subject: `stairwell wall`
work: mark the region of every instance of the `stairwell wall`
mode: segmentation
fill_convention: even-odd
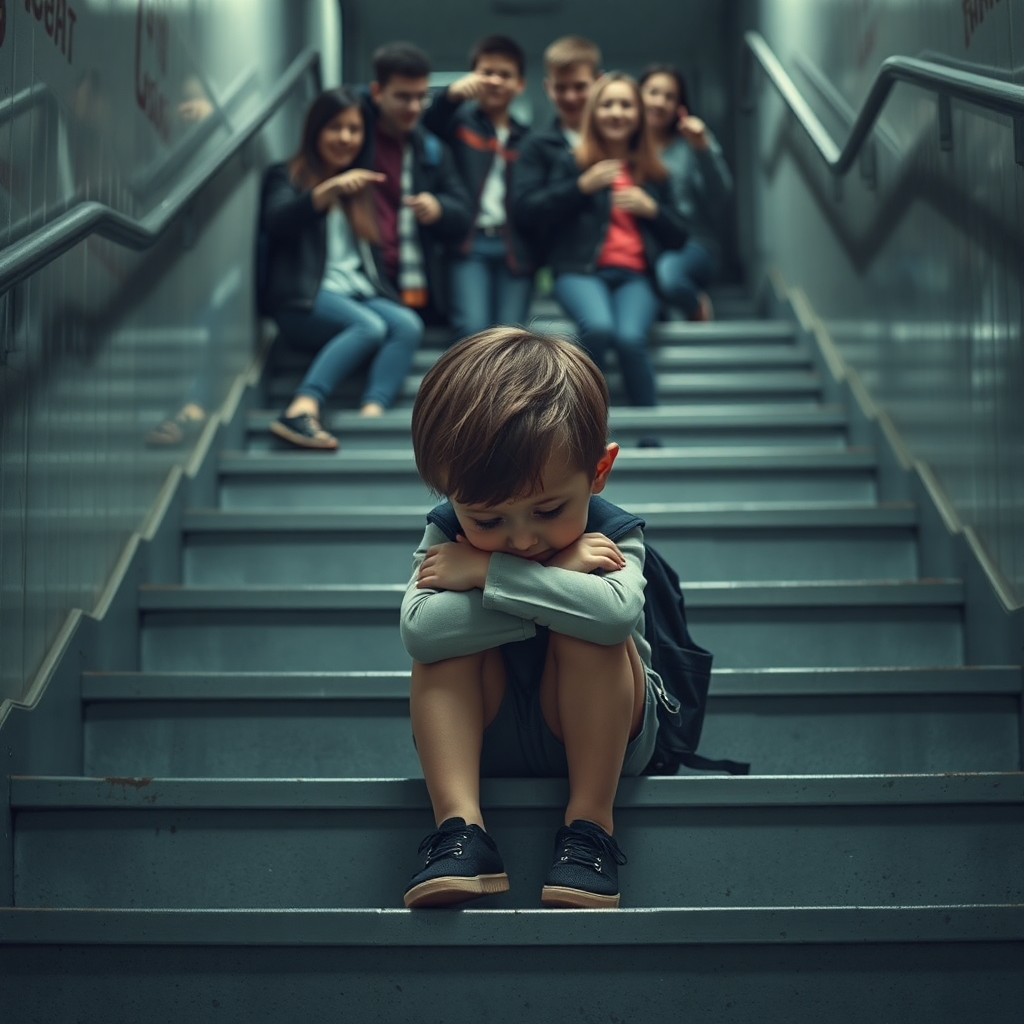
[[[873,137],[879,183],[873,189],[856,170],[845,176],[838,197],[832,177],[770,86],[754,72],[755,113],[740,134],[744,248],[754,274],[776,265],[790,286],[803,289],[846,361],[890,418],[914,456],[929,465],[964,526],[972,527],[1018,606],[1024,601],[1024,366],[1021,227],[1024,216],[1024,169],[1015,163],[1012,119],[952,102],[952,147],[941,145],[936,97],[904,84],[894,89]],[[883,59],[898,54],[934,60],[1019,83],[1024,82],[1024,6],[1014,0],[747,0],[740,16],[741,27],[760,30],[834,137],[842,144]]]
[[[154,445],[150,433],[189,402],[214,412],[253,357],[257,330],[252,293],[252,249],[261,167],[294,147],[311,84],[273,118],[256,140],[219,172],[185,216],[151,249],[138,254],[94,235],[0,298],[0,722],[6,701],[24,701],[49,648],[74,609],[93,611],[125,545],[138,529],[169,473],[187,461],[198,432],[188,432],[180,445]],[[137,219],[158,208],[173,187],[220,149],[237,125],[262,106],[278,75],[311,39],[312,8],[336,10],[336,3],[294,5],[281,0],[251,0],[148,0],[103,4],[40,0],[0,0],[0,248],[19,240],[85,199],[101,202]]]

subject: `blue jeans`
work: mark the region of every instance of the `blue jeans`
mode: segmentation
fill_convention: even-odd
[[[689,317],[695,314],[699,307],[699,296],[710,284],[715,274],[715,260],[707,248],[698,242],[690,241],[682,249],[663,252],[656,264],[656,278],[659,291],[667,303],[678,308]]]
[[[384,297],[359,298],[320,288],[311,310],[286,309],[275,312],[275,320],[288,342],[296,347],[319,350],[295,393],[315,398],[322,407],[341,380],[353,372],[374,353],[361,404],[375,402],[387,408],[394,402],[409,370],[413,355],[423,337],[423,323],[414,311]]]
[[[554,284],[555,296],[568,314],[577,324],[581,343],[602,371],[608,346],[615,348],[629,404],[635,406],[653,406],[657,404],[654,368],[647,345],[648,331],[656,315],[658,302],[652,285],[646,274],[622,268],[600,268],[592,275],[570,273],[559,275]]]
[[[452,257],[450,268],[451,297],[450,306],[451,324],[455,338],[462,338],[498,324],[525,324],[534,284],[531,276],[514,276],[508,267],[505,242],[501,235],[490,236],[477,229],[469,254]]]

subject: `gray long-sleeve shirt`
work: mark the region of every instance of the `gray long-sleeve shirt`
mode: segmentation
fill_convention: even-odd
[[[430,547],[448,540],[438,527],[430,523],[413,558],[413,572],[401,606],[401,636],[411,658],[424,664],[463,656],[534,637],[537,625],[596,644],[613,645],[632,637],[648,674],[652,676],[650,647],[644,636],[644,544],[642,530],[637,527],[616,542],[627,563],[623,569],[613,572],[588,574],[543,565],[506,553],[492,553],[484,588],[461,592],[416,588],[416,574]]]

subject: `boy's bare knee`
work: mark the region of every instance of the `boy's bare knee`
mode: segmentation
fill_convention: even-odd
[[[614,658],[617,652],[626,651],[632,642],[631,638],[627,638],[622,643],[609,645],[595,643],[564,634],[552,632],[549,638],[549,645],[553,647],[555,656],[565,658],[607,659]]]

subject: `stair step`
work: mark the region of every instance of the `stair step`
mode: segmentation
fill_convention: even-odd
[[[606,497],[625,506],[654,502],[705,501],[876,501],[876,460],[873,451],[863,448],[833,449],[825,448],[768,446],[747,448],[623,449],[609,480]],[[411,452],[371,451],[252,453],[226,452],[219,459],[221,506],[227,509],[341,507],[355,496],[357,503],[431,507],[434,503],[416,472]]]
[[[812,371],[751,371],[713,372],[659,373],[657,379],[658,400],[666,404],[685,400],[741,404],[767,400],[811,403],[822,399],[822,383],[818,374]],[[264,387],[269,404],[276,407],[286,404],[301,382],[301,375],[287,373],[269,378]],[[362,389],[356,377],[341,382],[329,402],[330,409],[357,400]],[[423,375],[415,372],[408,375],[401,395],[396,402],[396,407],[410,408]],[[618,373],[613,371],[606,375],[611,401],[614,405],[625,404],[625,396]]]
[[[336,1020],[341,997],[347,1018],[364,1021],[410,1021],[434,1024],[450,1022],[453,987],[492,1024],[518,1024],[531,1020],[630,1021],[679,1019],[681,1002],[700,1019],[736,1024],[752,1020],[857,1024],[869,1020],[943,1021],[984,1021],[988,1024],[1017,1024],[1024,991],[1020,966],[1024,933],[1024,907],[1017,905],[946,905],[929,906],[648,909],[605,912],[531,909],[442,911],[289,909],[227,910],[0,910],[0,995],[11,1021],[68,1020],[68,984],[49,982],[57,953],[63,978],[89,979],[73,993],[76,1020],[110,1020],[112,1006],[128,1021],[168,1020],[168,1007],[180,1008],[187,992],[188,1020],[200,1024],[228,1021]]]
[[[347,1013],[360,1020],[414,1020],[438,1024],[448,1017],[453,983],[496,1024],[519,1024],[543,1005],[545,1018],[599,1020],[580,1008],[599,1006],[601,1019],[635,1021],[638,1005],[648,1020],[675,1020],[682,990],[689,1004],[728,1024],[749,1020],[826,1020],[849,1024],[867,1019],[888,1020],[895,1005],[911,1020],[982,1020],[996,1024],[1018,1020],[1021,991],[1019,964],[1024,908],[1010,905],[858,907],[617,911],[613,913],[532,910],[439,912],[312,910],[219,911],[101,910],[0,911],[0,927],[17,946],[0,950],[6,961],[23,967],[8,978],[43,976],[58,944],[65,973],[91,980],[75,999],[81,1019],[106,1019],[114,1005],[136,1020],[156,1020],[188,990],[191,1021],[294,1019],[299,985],[304,1019],[332,1020],[342,991]],[[15,1020],[60,1020],[68,1003],[64,985],[21,985],[6,1004]],[[558,954],[558,985],[552,985],[552,949]],[[515,984],[507,982],[510,958],[515,962]]]
[[[1024,902],[1024,774],[980,774],[623,779],[616,802],[616,836],[631,862],[620,877],[625,907],[885,905]],[[433,824],[422,780],[195,779],[11,777],[10,804],[14,816],[15,902],[18,907],[396,907],[416,861],[417,843]],[[486,898],[493,907],[536,907],[554,833],[561,823],[568,786],[564,780],[484,779],[481,793],[490,832],[498,839],[510,875],[511,893]],[[664,871],[686,849],[686,870]]]
[[[913,578],[917,576],[917,511],[910,503],[880,506],[807,504],[784,506],[754,503],[632,507],[646,522],[645,535],[688,581],[739,578],[750,580],[879,577]],[[411,557],[426,524],[421,509],[353,508],[346,512],[195,510],[184,515],[183,583],[197,585],[265,583],[300,584],[407,582]]]
[[[715,654],[720,667],[774,667],[963,664],[962,616],[963,586],[959,581],[862,581],[821,583],[694,583],[686,586],[688,618],[696,640]],[[410,663],[399,638],[398,617],[403,585],[361,586],[211,587],[143,586],[138,593],[142,616],[141,669],[162,671],[231,670],[330,671],[342,666],[352,671],[405,669]]]
[[[668,345],[723,346],[738,346],[795,344],[798,336],[796,324],[787,320],[766,320],[745,315],[704,322],[669,321],[654,323],[649,332],[649,343],[653,349]],[[566,318],[556,303],[545,306],[536,302],[531,312],[531,322],[538,330],[570,337],[576,336],[573,322]],[[451,344],[451,333],[447,328],[427,326],[421,349],[446,349]],[[278,339],[274,347],[274,357],[288,352],[288,347]],[[737,309],[749,311],[749,303],[743,303]]]
[[[84,674],[85,774],[169,777],[344,777],[419,776],[421,772],[410,737],[407,673],[194,673]],[[879,773],[1016,770],[1021,764],[1018,722],[1022,687],[1019,667],[948,669],[716,671],[712,680],[701,750],[711,756],[729,756],[751,762],[756,774]]]
[[[810,371],[813,367],[813,355],[809,350],[790,343],[775,344],[767,343],[747,344],[739,343],[726,346],[718,344],[679,344],[666,342],[652,348],[652,361],[656,372],[708,370],[726,371],[738,367],[746,371],[797,368]],[[275,353],[272,372],[273,377],[304,373],[314,356],[309,351],[285,347]],[[441,355],[441,350],[422,346],[414,353],[412,365],[415,371],[422,373],[427,371]],[[608,356],[610,368],[616,367],[617,361],[613,350]],[[180,363],[180,355],[176,364],[171,364],[170,369],[175,369]]]
[[[723,406],[660,406],[653,409],[612,408],[610,416],[610,438],[632,448],[640,437],[655,435],[668,447],[680,445],[702,446],[715,445],[749,446],[809,444],[839,448],[846,444],[847,422],[845,411],[838,406],[774,403],[765,405]],[[343,450],[394,448],[410,449],[410,409],[398,409],[377,418],[363,417],[354,412],[334,411],[325,415],[325,425],[340,436]],[[271,448],[282,444],[267,429],[280,410],[265,409],[250,412],[246,421],[248,449]]]

